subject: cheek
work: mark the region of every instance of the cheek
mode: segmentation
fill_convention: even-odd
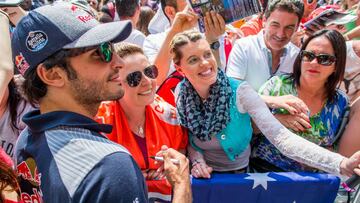
[[[189,79],[189,78],[193,78],[195,74],[196,67],[195,66],[187,65],[187,66],[182,68],[182,71],[185,76],[185,77]]]
[[[294,33],[294,30],[290,29],[285,31],[288,38],[291,38]]]
[[[328,77],[335,72],[335,68],[333,67],[329,67],[325,68],[325,69],[324,73],[325,72],[327,77]]]

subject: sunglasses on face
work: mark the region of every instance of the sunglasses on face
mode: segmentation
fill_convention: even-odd
[[[303,61],[310,62],[314,60],[316,58],[318,64],[328,66],[332,65],[336,60],[336,57],[332,55],[326,54],[320,54],[316,55],[316,54],[310,51],[303,50],[301,53],[302,62]]]
[[[129,86],[131,87],[135,87],[139,85],[142,79],[142,75],[143,75],[141,71],[134,71],[136,72],[129,73],[126,78],[126,80]],[[149,78],[152,79],[156,79],[158,75],[158,70],[156,66],[155,65],[151,65],[147,67],[143,70],[144,75]]]
[[[108,42],[107,42],[100,44],[97,48],[97,50],[96,50],[103,61],[107,63],[111,62],[113,53],[113,47],[112,43]]]

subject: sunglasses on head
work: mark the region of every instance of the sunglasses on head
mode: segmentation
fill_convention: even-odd
[[[302,62],[303,61],[310,62],[314,60],[316,58],[318,64],[328,66],[332,65],[336,60],[336,57],[332,55],[326,54],[320,54],[316,55],[316,54],[310,51],[303,50],[301,53]]]
[[[141,81],[143,75],[141,71],[134,71],[136,72],[129,73],[126,78],[126,80],[129,86],[131,87],[135,87],[139,85]],[[151,65],[147,67],[143,70],[144,75],[151,79],[156,79],[158,75],[158,70],[156,66],[155,65]]]

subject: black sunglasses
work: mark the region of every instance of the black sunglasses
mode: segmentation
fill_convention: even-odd
[[[317,59],[317,63],[321,65],[329,66],[333,64],[336,60],[336,57],[332,55],[326,54],[321,54],[317,55],[314,53],[310,51],[303,50],[301,53],[302,62],[303,61],[310,62],[314,60],[315,58]]]
[[[129,73],[126,78],[126,80],[129,86],[131,87],[135,87],[139,85],[142,78],[142,72],[140,71],[134,71],[136,72]],[[143,70],[144,75],[152,79],[156,79],[158,75],[158,69],[155,65],[151,65],[147,67]]]

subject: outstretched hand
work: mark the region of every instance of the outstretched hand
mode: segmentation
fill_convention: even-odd
[[[189,160],[181,153],[171,148],[169,148],[165,145],[163,145],[161,149],[156,155],[156,156],[163,157],[164,159],[163,165],[164,171],[165,174],[167,179],[172,186],[175,187],[175,185],[187,184],[190,182],[189,177]],[[175,164],[170,160],[173,159],[179,160],[179,164]]]
[[[211,178],[211,174],[213,170],[211,166],[210,168],[204,161],[195,161],[193,164],[193,166],[191,172],[192,176],[196,178]]]
[[[352,157],[346,158],[341,162],[340,167],[340,172],[341,174],[349,177],[355,173],[356,174],[360,176],[360,151],[358,151],[351,156]]]
[[[305,103],[302,100],[295,96],[291,95],[286,95],[282,96],[270,97],[271,98],[270,107],[275,109],[282,108],[286,110],[291,114],[294,115],[298,114],[303,113],[307,115],[309,111],[309,109]]]

